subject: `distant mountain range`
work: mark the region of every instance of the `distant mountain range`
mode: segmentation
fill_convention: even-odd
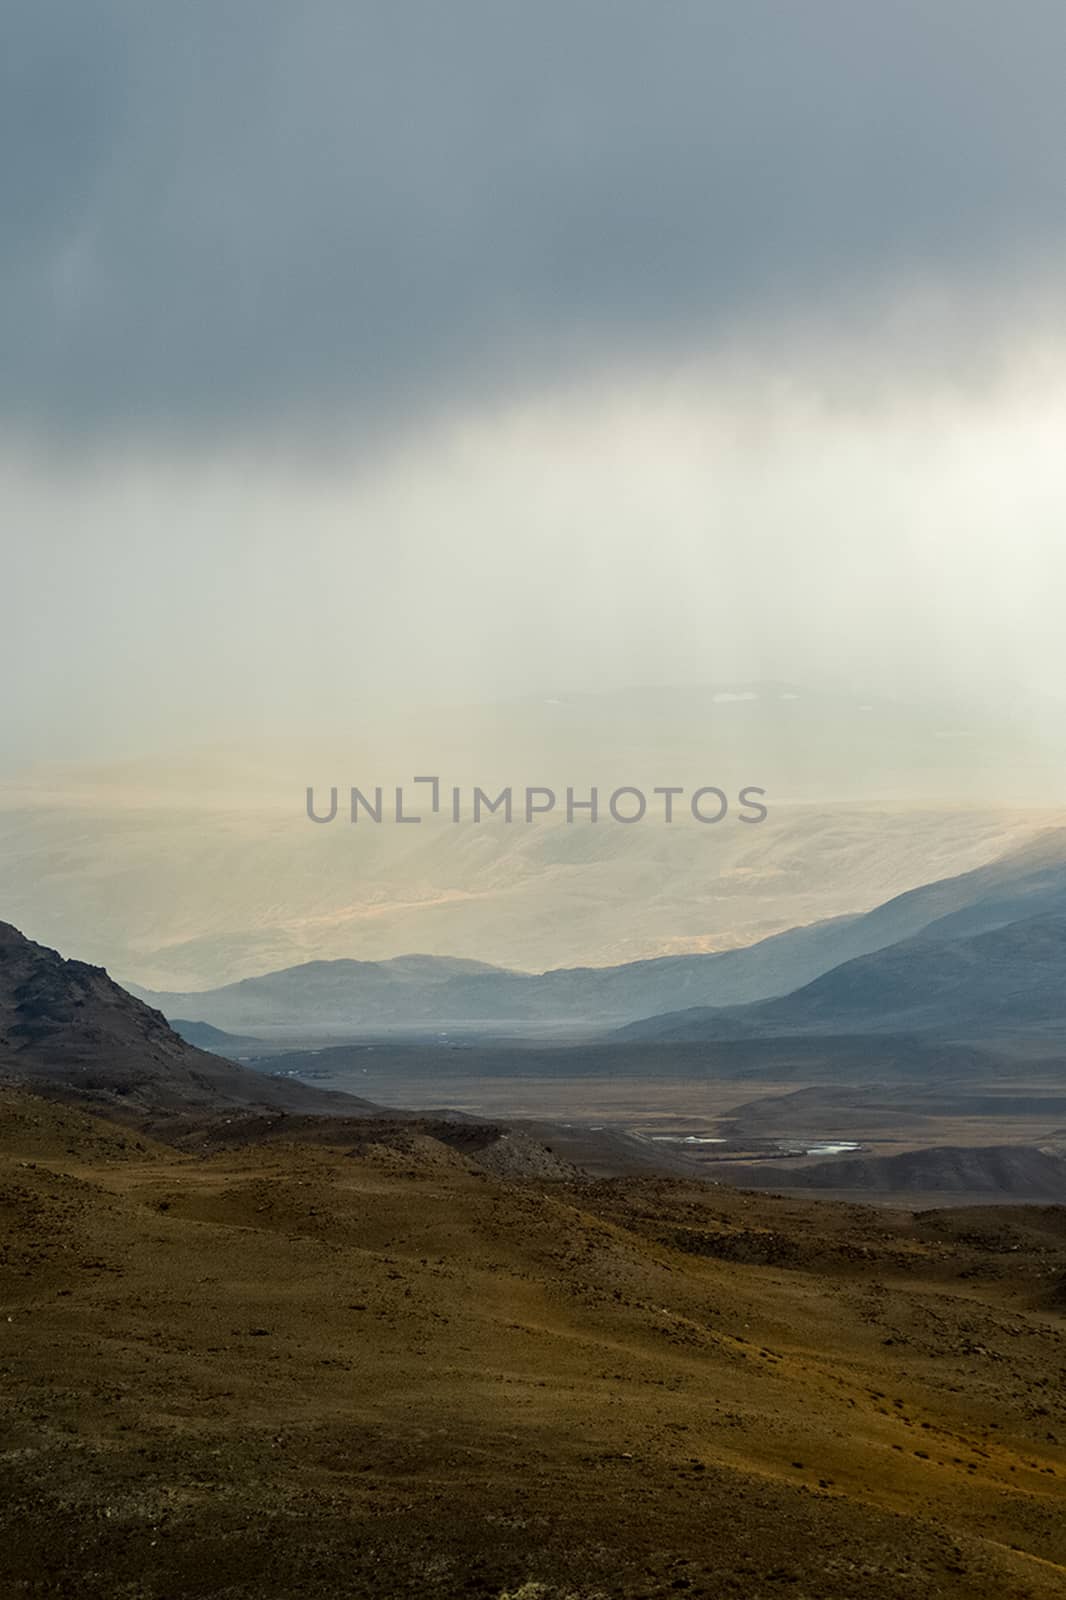
[[[364,711],[342,739],[236,745],[102,767],[55,765],[0,780],[0,906],[4,917],[46,944],[73,950],[152,991],[197,991],[307,962],[351,958],[374,963],[406,951],[484,959],[505,970],[596,967],[743,948],[777,933],[863,912],[918,884],[977,868],[1059,820],[1054,783],[1032,760],[1061,737],[1062,717],[1047,719],[1048,741],[1033,745],[1015,704],[991,710],[906,705],[860,694],[829,695],[800,684],[739,681],[608,694],[570,694],[368,722]],[[447,804],[436,817],[419,802],[417,827],[345,821],[316,827],[305,816],[305,786],[410,784],[413,772],[438,773],[444,786],[549,784],[560,798],[554,813],[531,826],[498,818],[453,824]],[[601,803],[617,785],[719,785],[732,796],[747,783],[766,788],[769,816],[755,827],[740,823],[735,805],[720,825],[701,826],[683,805],[667,827],[656,799],[639,826],[565,819],[563,793],[598,785]],[[717,993],[653,995],[650,1008],[717,1002]],[[752,1000],[780,990],[738,987],[721,993],[722,1004]],[[809,981],[821,967],[788,973],[786,987]]]
[[[230,1032],[263,1028],[310,1028],[348,1034],[380,1028],[525,1025],[598,1027],[718,995],[726,1002],[777,993],[830,966],[847,945],[841,938],[847,918],[771,937],[750,948],[702,956],[667,957],[615,967],[560,969],[537,975],[427,956],[410,956],[382,962],[343,960],[307,963],[205,992],[156,992],[129,985],[131,991],[170,1017],[207,1023]]]
[[[961,1038],[1009,1033],[1066,1036],[1066,829],[1054,829],[985,867],[905,893],[854,922],[844,931],[844,940],[858,947],[853,957],[782,997],[740,1006],[714,1004],[650,1017],[620,1031],[624,1038],[675,1041],[869,1033],[922,1033]]]
[[[788,996],[746,1007],[699,1008],[652,1018],[620,1030],[620,1038],[673,1042],[747,1038],[881,1034],[935,1035],[946,1038],[967,1039],[1028,1035],[1066,1039],[1066,914],[1027,918],[968,938],[944,939],[926,933],[842,965]]]
[[[824,1034],[1066,1026],[1066,1003],[1057,999],[1066,953],[1060,946],[1066,917],[1066,829],[1053,829],[989,865],[906,892],[861,916],[838,918],[791,930],[737,950],[595,968],[563,968],[540,974],[519,973],[471,961],[412,956],[384,962],[316,961],[203,992],[132,991],[168,1016],[251,1036],[264,1029],[314,1030],[352,1036],[378,1029],[557,1027],[604,1029],[626,1024],[625,1037],[688,1041],[818,1032]]]

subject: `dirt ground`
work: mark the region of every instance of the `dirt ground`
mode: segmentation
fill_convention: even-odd
[[[921,1214],[750,1194],[694,1182],[649,1179],[562,1183],[502,1180],[433,1138],[396,1132],[353,1148],[272,1143],[191,1155],[13,1091],[0,1094],[0,1593],[82,1600],[258,1600],[262,1597],[587,1600],[684,1595],[750,1600],[911,1600],[1066,1596],[1066,1207],[1019,1207]]]

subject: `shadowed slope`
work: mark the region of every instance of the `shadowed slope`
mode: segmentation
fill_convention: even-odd
[[[193,1047],[171,1030],[164,1017],[118,987],[103,969],[70,959],[31,941],[8,924],[0,922],[0,1076],[63,1098],[97,1105],[131,1118],[166,1116],[250,1106],[349,1115],[372,1108],[369,1103],[251,1071]]]

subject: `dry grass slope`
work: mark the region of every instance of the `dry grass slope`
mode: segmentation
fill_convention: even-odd
[[[18,1092],[0,1102],[0,1383],[6,1420],[2,1450],[3,1594],[85,1600],[363,1596],[551,1600],[657,1596],[950,1597],[1050,1600],[1066,1588],[1066,1327],[1062,1315],[1066,1228],[1061,1207],[912,1214],[794,1201],[663,1179],[571,1183],[495,1177],[468,1151],[396,1124],[354,1143],[260,1142],[193,1156]]]

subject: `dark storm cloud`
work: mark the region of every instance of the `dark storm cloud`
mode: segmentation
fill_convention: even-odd
[[[766,314],[818,314],[869,284],[927,279],[983,283],[1057,261],[1065,230],[1066,9],[1059,0],[933,0],[862,5],[853,0],[721,0],[401,3],[253,0],[19,2],[5,9],[0,87],[1,291],[0,415],[13,426],[46,433],[243,430],[265,420],[307,423],[336,411],[367,417],[447,404],[491,382],[525,382],[599,361],[702,345],[737,321]]]

